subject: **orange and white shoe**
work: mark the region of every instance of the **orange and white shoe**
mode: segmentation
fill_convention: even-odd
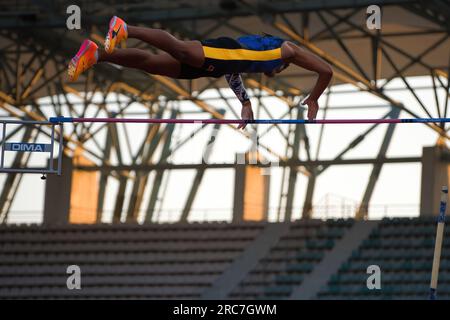
[[[109,25],[109,29],[104,44],[106,53],[112,53],[114,50],[117,44],[127,39],[128,35],[127,24],[120,18],[116,16],[111,18]]]
[[[93,41],[85,39],[83,42],[78,52],[71,60],[68,67],[68,75],[70,81],[76,81],[81,73],[87,70],[97,63],[98,57],[98,47]]]

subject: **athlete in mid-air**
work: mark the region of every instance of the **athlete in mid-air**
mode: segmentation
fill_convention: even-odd
[[[176,38],[164,30],[140,27],[128,25],[121,19],[115,16],[111,19],[105,42],[105,50],[100,50],[96,44],[89,40],[85,40],[78,52],[72,59],[69,65],[68,73],[71,81],[75,81],[80,74],[99,62],[109,62],[123,66],[142,70],[152,74],[165,76],[178,79],[194,79],[204,77],[218,77],[225,76],[228,83],[242,104],[241,116],[243,120],[253,120],[253,113],[250,101],[242,81],[241,73],[262,73],[271,77],[287,68],[291,63],[318,74],[317,82],[303,104],[308,105],[308,119],[314,119],[318,111],[318,99],[327,87],[332,77],[332,69],[326,62],[291,42],[269,35],[260,36],[256,35],[249,35],[234,39],[226,37],[200,41],[183,41]],[[128,38],[136,38],[164,51],[160,54],[153,54],[137,48],[117,49],[116,45]],[[245,124],[240,124],[238,128],[245,128]]]

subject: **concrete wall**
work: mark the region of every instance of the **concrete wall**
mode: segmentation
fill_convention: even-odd
[[[445,148],[435,146],[431,147],[423,147],[422,164],[421,193],[420,216],[436,216],[439,214],[439,210],[441,191],[442,186],[449,186],[449,180],[450,176],[449,172],[450,168],[450,152]]]

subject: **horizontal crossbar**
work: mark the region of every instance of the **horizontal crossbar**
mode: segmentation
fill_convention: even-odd
[[[446,123],[450,122],[450,118],[418,118],[396,119],[317,119],[313,120],[293,119],[260,119],[250,120],[228,119],[162,119],[140,118],[82,118],[60,117],[53,117],[48,120],[52,123],[75,123],[86,122],[90,123],[94,122],[105,123],[156,123],[179,124],[370,124],[385,123],[389,124],[404,123]]]

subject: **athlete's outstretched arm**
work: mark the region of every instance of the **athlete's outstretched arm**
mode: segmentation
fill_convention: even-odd
[[[254,118],[251,103],[247,93],[240,74],[238,72],[233,74],[226,74],[225,77],[230,87],[233,91],[239,100],[242,104],[241,116],[243,120],[253,120]],[[240,124],[237,129],[244,129],[246,126],[246,124]]]
[[[330,65],[317,56],[305,50],[290,42],[285,42],[283,45],[288,57],[286,61],[294,64],[311,71],[318,73],[318,79],[313,89],[307,99],[302,103],[308,105],[308,119],[314,119],[317,114],[319,106],[317,101],[329,84],[331,80],[333,73],[332,69]]]

